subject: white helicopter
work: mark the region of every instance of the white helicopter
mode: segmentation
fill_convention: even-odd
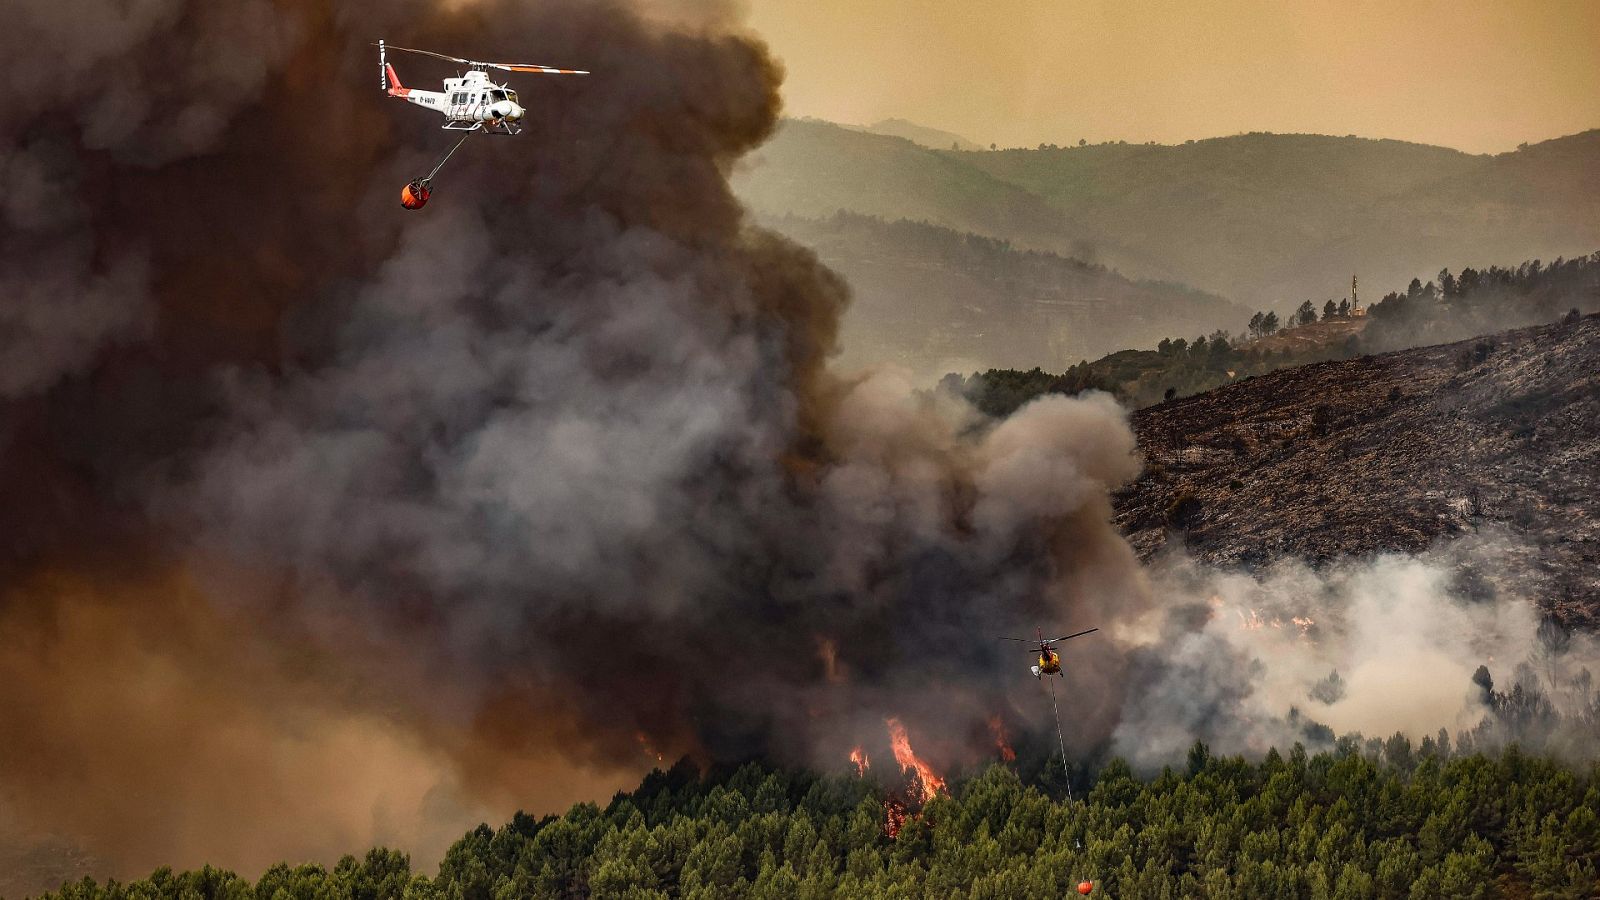
[[[490,68],[516,72],[559,75],[589,75],[589,71],[558,68],[540,65],[475,61],[425,50],[388,45],[381,39],[376,43],[379,49],[382,87],[386,95],[440,112],[445,117],[444,130],[465,132],[461,138],[426,177],[413,180],[402,190],[402,205],[407,209],[421,209],[431,194],[430,181],[471,133],[515,135],[520,133],[524,109],[518,102],[517,93],[508,86],[490,81],[485,70]],[[470,69],[459,77],[443,79],[443,91],[428,91],[405,86],[387,59],[387,49],[420,54],[466,66]]]

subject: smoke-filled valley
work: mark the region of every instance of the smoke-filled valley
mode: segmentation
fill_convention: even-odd
[[[889,222],[842,211],[824,221],[781,216],[762,222],[808,247],[849,282],[854,300],[841,321],[839,368],[848,370],[891,363],[928,383],[949,372],[967,372],[991,366],[1028,368],[1043,361],[1091,359],[1130,347],[1149,347],[1174,334],[1206,334],[1240,325],[1251,313],[1219,297],[1171,283],[1128,279],[1103,266],[1041,252],[1020,251],[1001,241],[908,220]]]
[[[1591,637],[1541,617],[1560,601],[1460,572],[1528,551],[1514,537],[1374,548],[1340,559],[1259,558],[1249,570],[1175,552],[1144,560],[1119,527],[1117,498],[1151,486],[1134,420],[1110,395],[1044,396],[999,420],[895,367],[837,364],[851,286],[808,249],[754,220],[728,183],[738,165],[779,127],[782,66],[728,8],[684,18],[673,4],[280,0],[225,4],[157,0],[79,10],[29,3],[0,60],[0,144],[14,188],[0,198],[0,492],[0,869],[0,894],[36,891],[78,874],[130,878],[162,865],[235,867],[253,878],[277,860],[331,860],[382,843],[430,865],[472,824],[599,799],[678,758],[714,769],[747,760],[845,775],[853,752],[915,770],[932,803],[934,772],[969,773],[1010,752],[1038,773],[1058,741],[1046,691],[1009,635],[1101,629],[1064,647],[1060,738],[1080,789],[1119,756],[1142,778],[1186,759],[1197,739],[1219,754],[1336,750],[1339,735],[1464,735],[1486,750],[1520,737],[1570,763],[1588,759],[1597,727],[1586,675],[1600,660]],[[395,209],[397,188],[437,159],[446,137],[375,92],[375,36],[396,43],[584,65],[595,77],[524,85],[529,135],[469,141],[421,214]],[[1027,257],[1044,282],[1170,305],[1178,328],[1229,304],[1219,298],[1050,258]],[[1547,699],[1537,733],[1504,724],[1504,698],[1474,678],[1478,665]],[[1592,432],[1559,461],[1592,487],[1597,448]],[[448,68],[408,58],[402,76],[423,84]],[[40,89],[41,72],[67,76],[68,94]]]

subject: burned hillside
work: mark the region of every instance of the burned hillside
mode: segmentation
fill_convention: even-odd
[[[1178,543],[1205,564],[1254,567],[1288,556],[1318,562],[1390,551],[1417,552],[1458,536],[1492,536],[1502,551],[1460,573],[1468,586],[1514,585],[1568,625],[1600,626],[1600,362],[1600,315],[1466,341],[1283,370],[1141,411],[1133,418],[1147,467],[1138,480],[1116,494],[1116,522],[1144,559]]]

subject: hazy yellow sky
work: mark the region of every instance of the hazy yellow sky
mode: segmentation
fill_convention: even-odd
[[[1305,132],[1391,137],[1488,153],[1600,126],[1600,0],[1278,2],[1143,0],[749,0],[751,24],[786,62],[787,113],[862,125],[898,116],[1000,146],[1111,140],[1172,142],[1248,131]]]

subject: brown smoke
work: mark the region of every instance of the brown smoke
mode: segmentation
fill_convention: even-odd
[[[1032,720],[1007,698],[1023,665],[991,636],[1142,608],[1145,591],[1129,550],[1108,528],[1107,490],[1137,470],[1124,414],[1107,399],[1051,399],[988,431],[949,398],[916,397],[889,374],[840,381],[826,372],[847,290],[806,251],[748,225],[725,176],[775,126],[780,72],[763,47],[731,26],[612,3],[155,3],[99,4],[89,36],[73,27],[83,16],[31,4],[8,40],[0,144],[23,185],[6,197],[0,346],[14,364],[0,385],[0,516],[5,730],[0,805],[21,830],[77,839],[123,876],[166,862],[258,867],[272,859],[334,856],[385,839],[425,852],[476,817],[555,808],[674,755],[836,763],[857,743],[888,759],[882,721],[895,716],[931,761],[971,761],[990,751],[986,724],[998,711]],[[381,96],[372,39],[584,67],[595,77],[518,82],[530,118],[522,138],[473,138],[440,177],[427,211],[402,213],[395,193],[449,144],[427,113]],[[1117,658],[1104,643],[1083,650],[1103,682],[1079,711],[1078,747],[1108,735],[1118,710]],[[450,70],[424,60],[394,59],[404,80],[423,87]],[[66,78],[66,94],[37,90],[43,69]]]
[[[8,592],[0,619],[0,675],[7,686],[7,702],[0,705],[0,730],[13,737],[0,746],[7,813],[37,832],[67,835],[108,855],[113,866],[162,860],[187,867],[218,859],[256,871],[279,859],[321,858],[333,849],[389,840],[433,856],[458,835],[461,824],[497,805],[524,803],[560,806],[615,787],[620,778],[599,778],[577,771],[549,751],[519,754],[515,771],[500,770],[491,790],[457,781],[450,760],[482,757],[480,736],[418,727],[401,698],[374,686],[351,692],[337,660],[260,640],[253,622],[220,613],[183,574],[106,584],[70,573],[40,572]]]

